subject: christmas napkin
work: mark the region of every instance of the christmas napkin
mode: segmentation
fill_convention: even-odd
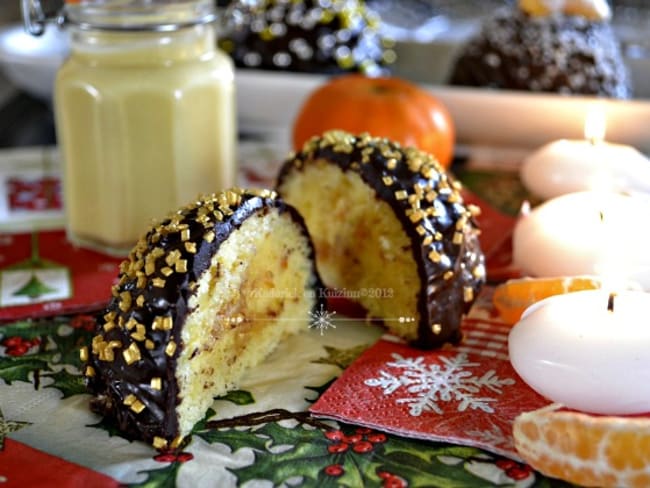
[[[490,315],[489,292],[482,295],[471,316],[465,319],[463,325],[463,340],[459,345],[432,351],[425,351],[412,348],[391,337],[384,337],[359,357],[310,409],[313,415],[356,424],[408,437],[445,442],[477,447],[502,455],[518,459],[512,437],[512,422],[518,414],[548,405],[548,401],[533,391],[518,376],[508,360],[507,339],[510,327]]]

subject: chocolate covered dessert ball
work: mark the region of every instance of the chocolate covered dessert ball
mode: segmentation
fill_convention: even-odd
[[[362,0],[259,0],[255,2],[239,1],[233,2],[229,8],[227,27],[221,35],[220,47],[231,56],[238,67],[259,69],[332,74],[347,72],[360,72],[372,76],[386,73],[386,66],[394,60],[395,53],[386,47],[391,43],[381,38],[378,30],[380,19],[367,10]]]
[[[483,23],[480,33],[469,41],[462,50],[454,65],[450,81],[453,85],[459,85],[539,92],[604,96],[616,98],[630,98],[631,88],[627,69],[624,63],[619,44],[609,22],[609,6],[601,1],[593,0],[576,1],[522,0],[518,8],[500,10]]]
[[[301,151],[285,163],[279,176],[277,192],[302,214],[315,245],[317,266],[325,284],[331,288],[348,291],[368,312],[371,317],[381,319],[389,331],[422,348],[431,348],[459,340],[462,315],[469,310],[485,280],[484,257],[480,247],[475,219],[479,209],[464,204],[459,183],[446,173],[433,157],[412,147],[403,147],[389,140],[363,135],[357,136],[339,131],[331,131],[306,143]]]
[[[176,448],[205,414],[215,398],[235,387],[246,371],[263,360],[285,336],[307,329],[309,316],[320,300],[320,280],[314,266],[312,245],[301,217],[272,192],[233,189],[206,197],[176,212],[151,229],[138,243],[124,262],[108,308],[99,320],[93,342],[81,350],[85,377],[90,390],[95,396],[91,404],[94,410],[106,416],[127,436],[145,441],[162,450]],[[291,297],[274,290],[293,290]]]

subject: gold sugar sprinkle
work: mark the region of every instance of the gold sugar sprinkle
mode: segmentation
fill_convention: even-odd
[[[215,238],[215,233],[212,231],[208,231],[210,232],[205,233],[203,237],[205,241],[206,241],[209,243],[213,242]]]
[[[172,316],[158,316],[153,319],[152,325],[152,330],[162,330],[164,331],[172,329],[173,325]]]
[[[437,194],[435,191],[431,190],[432,191],[427,192],[425,196],[425,198],[428,202],[432,202],[437,198]]]
[[[145,266],[145,273],[147,276],[151,275],[156,272],[154,271],[156,270],[155,263],[151,258],[150,260],[150,256],[147,256],[147,258]]]
[[[452,240],[453,244],[458,245],[462,244],[463,240],[463,234],[460,232],[455,232]]]
[[[194,254],[197,252],[196,245],[196,243],[192,242],[185,242],[184,246],[186,251],[189,253]]]
[[[167,442],[168,441],[163,438],[156,436],[155,436],[152,442],[152,446],[156,449],[162,449],[166,447],[167,446]]]
[[[386,166],[389,170],[393,170],[395,169],[397,165],[397,161],[395,158],[391,158],[386,162]]]
[[[404,190],[399,190],[395,192],[394,195],[397,200],[404,200],[408,198],[408,193]]]
[[[167,266],[166,266],[161,269],[161,273],[166,277],[170,276],[174,272],[173,269]]]
[[[450,270],[444,273],[443,278],[444,280],[448,280],[452,278],[454,276],[454,272]]]
[[[137,401],[137,397],[134,395],[133,394],[129,394],[124,398],[123,403],[126,406],[130,406]]]
[[[167,345],[165,349],[165,353],[169,356],[173,356],[176,350],[177,346],[175,342],[174,341],[170,341]]]
[[[116,316],[117,315],[115,311],[110,311],[112,312],[105,313],[103,317],[106,322],[109,322],[114,320]]]
[[[435,250],[432,250],[428,255],[429,259],[433,262],[435,263],[439,263],[441,261],[442,257],[440,253]]]
[[[423,240],[422,244],[425,246],[427,246],[433,243],[433,236],[429,235],[427,235]]]
[[[160,391],[162,388],[162,379],[159,377],[153,377],[150,382],[150,386],[152,389]]]
[[[137,281],[136,286],[141,289],[145,287],[147,282],[145,274],[141,272],[137,272]]]
[[[436,335],[438,335],[441,333],[442,329],[442,328],[441,324],[437,323],[435,325],[434,323],[431,327],[432,332]]]
[[[130,309],[132,300],[131,294],[127,291],[124,291],[119,294],[120,301],[119,304],[119,308],[124,312],[128,311]]]
[[[139,349],[136,343],[132,343],[128,348],[122,351],[123,357],[128,366],[140,360],[141,358],[141,354]]]
[[[159,288],[164,288],[166,281],[162,278],[156,277],[158,278],[154,278],[152,281],[153,286]]]
[[[150,339],[146,339],[145,342],[145,348],[148,350],[153,350],[155,346],[155,344]]]
[[[85,370],[85,376],[90,377],[94,377],[95,375],[95,371],[93,367],[89,365],[88,365]]]
[[[88,360],[88,348],[85,346],[84,346],[80,348],[79,353],[80,360],[83,362],[87,362]]]
[[[139,341],[144,341],[146,338],[145,334],[146,330],[145,326],[142,324],[137,324],[136,328],[136,332],[132,333],[131,336],[134,340]]]
[[[146,408],[144,404],[139,400],[136,399],[130,407],[130,409],[136,413],[140,413],[141,412]]]
[[[190,238],[190,229],[188,228],[181,230],[180,236],[182,241],[188,241]]]
[[[187,260],[181,259],[180,259],[176,262],[175,267],[175,271],[179,273],[183,273],[187,272]]]
[[[137,323],[138,324],[137,320],[132,317],[126,322],[125,326],[127,330],[131,330],[136,327]]]
[[[415,223],[421,221],[424,217],[424,213],[423,211],[418,209],[418,210],[412,212],[409,216],[411,222]]]
[[[427,232],[425,228],[421,225],[418,225],[415,229],[418,234],[422,236],[426,234]]]
[[[473,288],[469,287],[464,287],[463,292],[463,297],[465,302],[471,302],[474,298],[474,292]]]
[[[472,271],[472,273],[474,277],[479,279],[484,277],[485,275],[485,268],[482,266],[476,266]]]
[[[107,322],[103,325],[104,332],[108,332],[116,327],[116,326],[115,322],[111,321]]]
[[[179,447],[183,439],[184,438],[180,435],[173,440],[170,446],[173,449],[175,449]]]
[[[165,258],[165,262],[170,266],[171,266],[175,265],[178,260],[180,259],[181,255],[180,251],[178,250],[172,250]]]
[[[393,183],[393,178],[389,176],[384,176],[382,179],[383,182],[385,186],[391,186]]]

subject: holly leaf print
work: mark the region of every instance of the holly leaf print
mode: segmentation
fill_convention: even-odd
[[[39,359],[28,356],[12,357],[0,357],[0,377],[6,384],[11,385],[13,381],[19,381],[30,382],[30,374],[36,370],[50,371],[50,369],[47,362]]]
[[[48,388],[55,388],[63,393],[63,399],[67,398],[74,395],[88,393],[81,374],[72,374],[64,369],[54,373],[43,374],[42,377],[48,377],[53,379],[54,381],[51,385],[47,385]]]
[[[140,471],[139,474],[145,474],[146,478],[144,481],[139,483],[125,485],[132,488],[175,488],[177,475],[182,463],[178,462],[174,462],[160,469]]]
[[[215,400],[222,400],[229,401],[237,405],[242,406],[252,404],[256,402],[253,396],[250,392],[243,390],[233,390],[222,396],[215,398]]]

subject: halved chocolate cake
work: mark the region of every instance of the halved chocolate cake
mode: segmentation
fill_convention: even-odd
[[[126,435],[152,443],[156,449],[175,448],[203,416],[215,397],[223,394],[237,383],[248,369],[262,361],[286,335],[307,329],[309,314],[318,304],[320,280],[314,266],[312,245],[301,217],[271,191],[249,191],[234,189],[206,197],[176,212],[150,230],[138,243],[124,262],[108,308],[98,322],[97,333],[90,346],[81,350],[88,386],[95,396],[91,404],[94,410],[113,419]]]
[[[332,131],[308,141],[300,152],[285,163],[279,176],[277,189],[282,198],[295,207],[304,218],[315,245],[317,265],[325,284],[358,300],[373,317],[382,319],[389,330],[420,347],[429,348],[460,340],[460,319],[473,302],[485,279],[485,268],[474,217],[480,209],[463,204],[459,183],[446,173],[432,156],[411,147],[403,147],[386,139],[374,138],[368,135],[355,136],[341,131]]]

